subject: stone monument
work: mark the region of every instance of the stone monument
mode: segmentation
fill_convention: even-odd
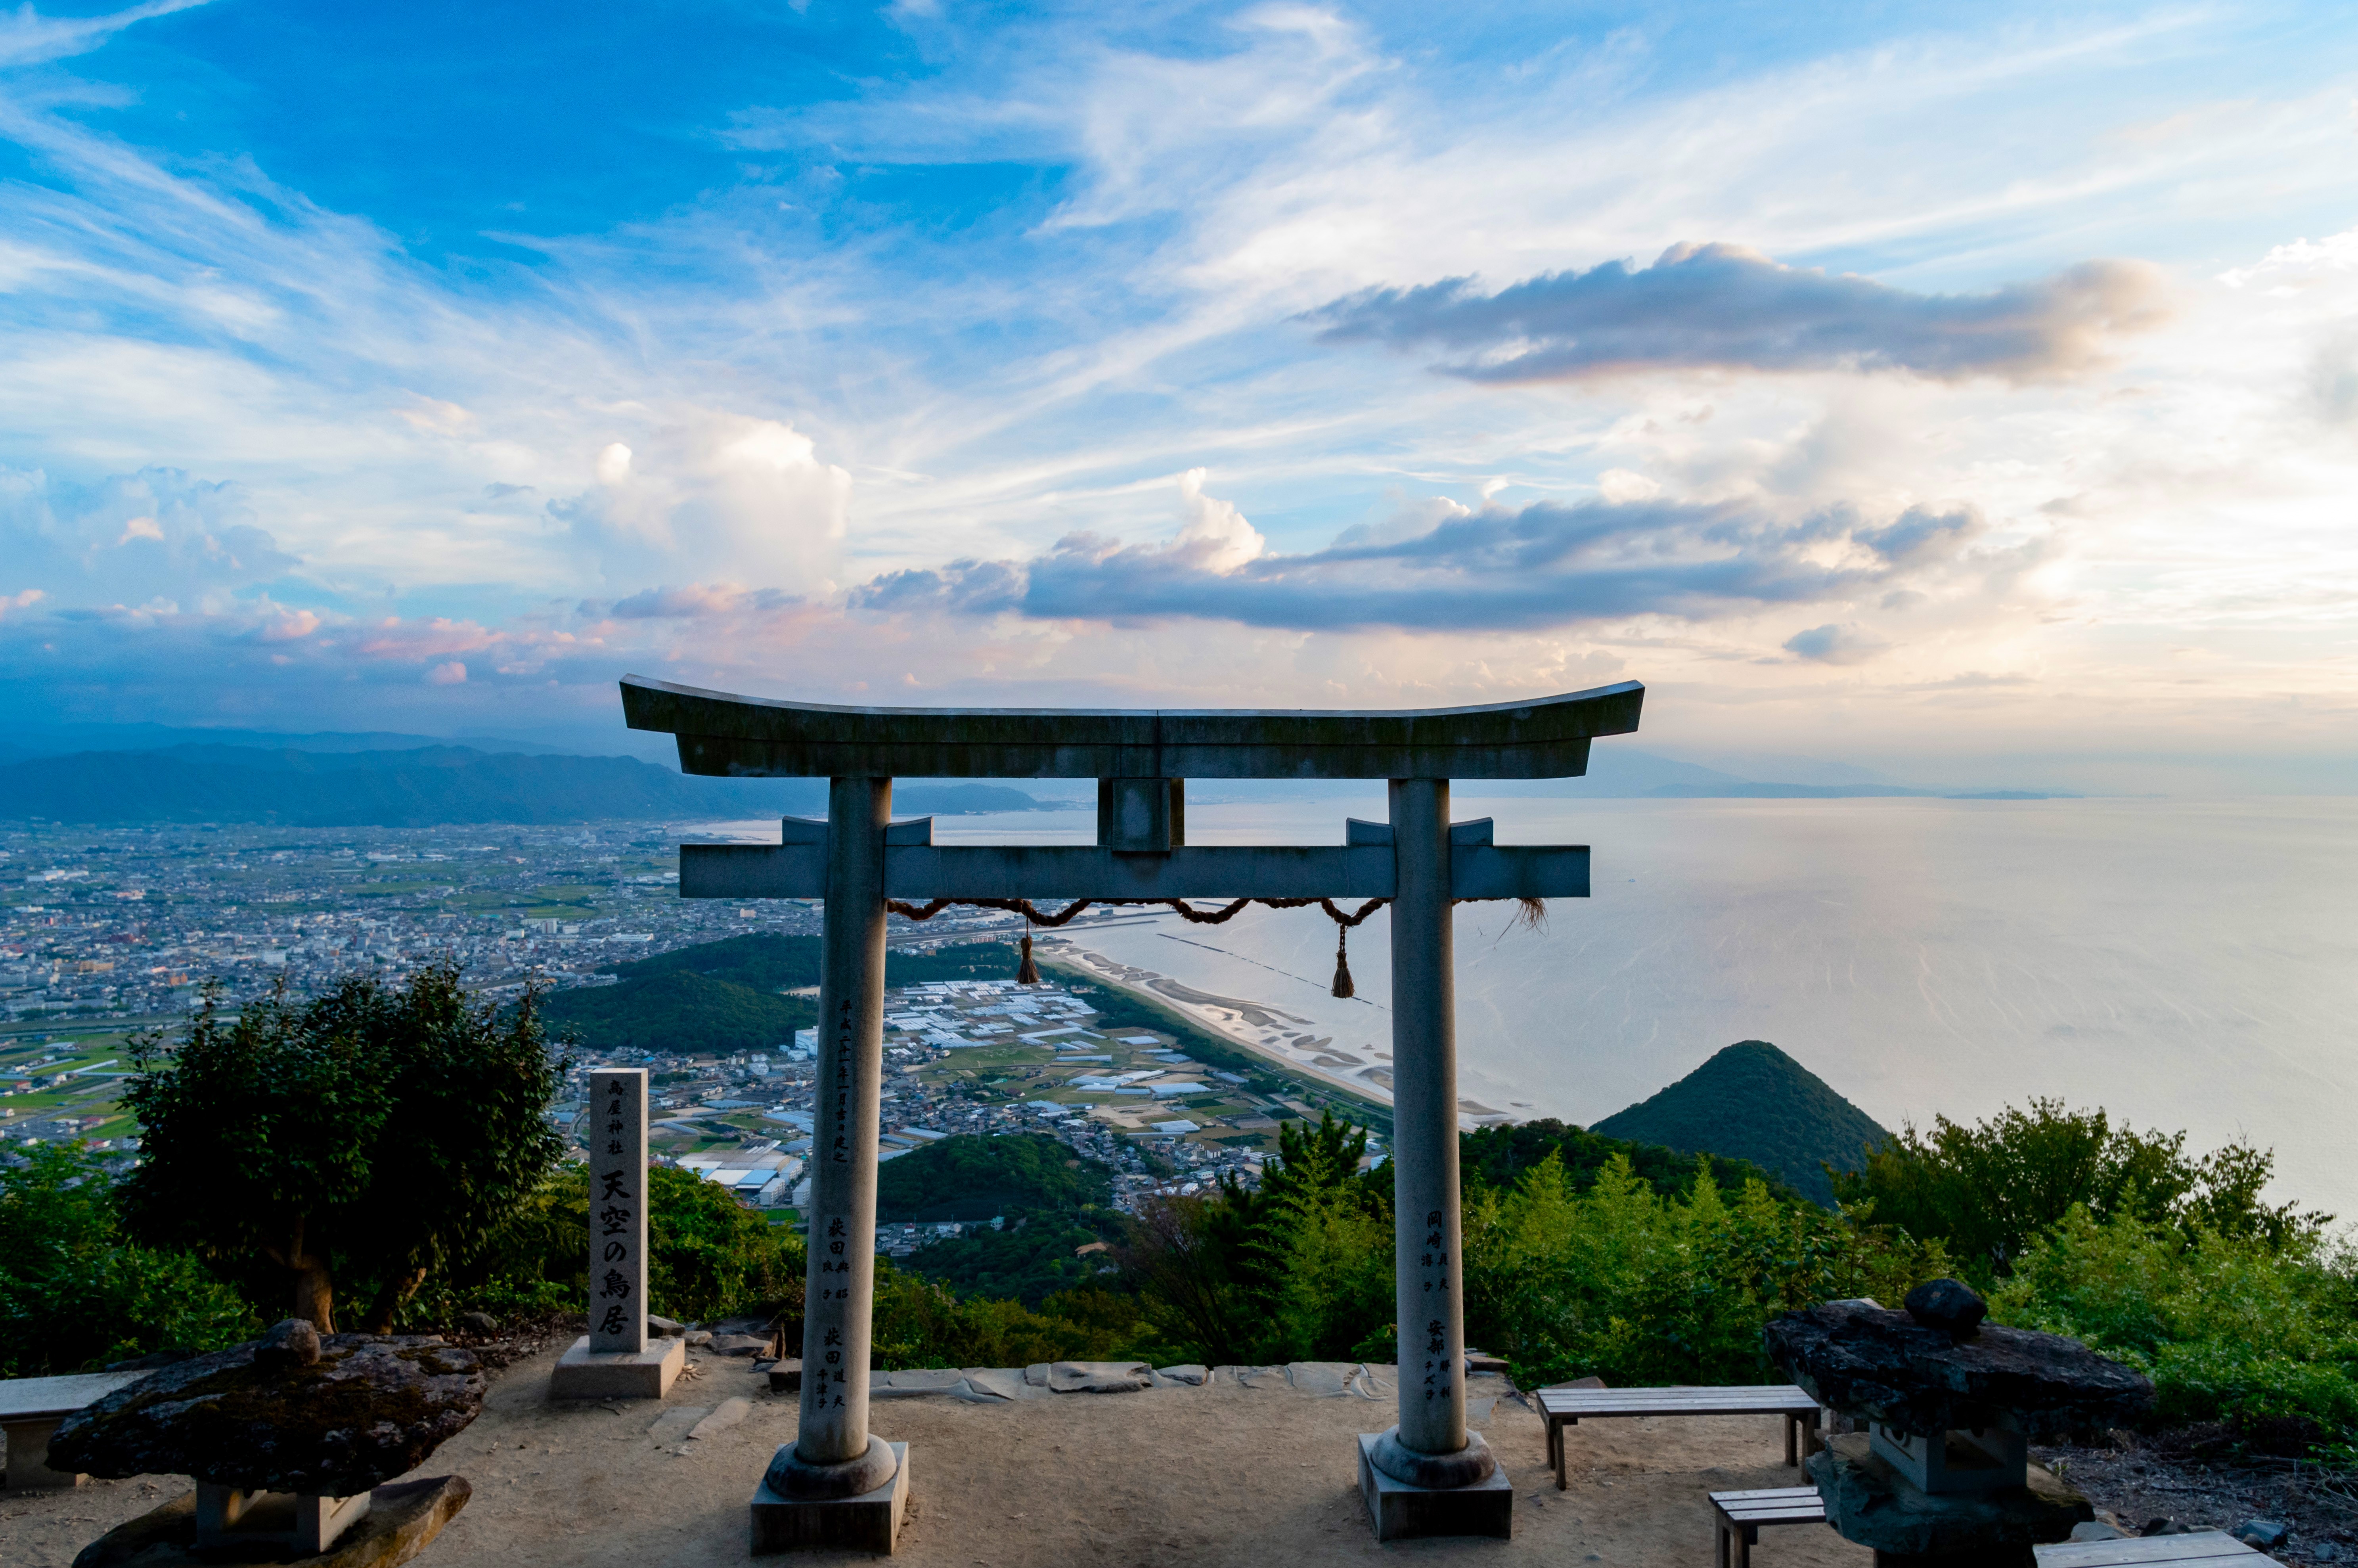
[[[1808,1463],[1831,1525],[1845,1539],[1875,1550],[1877,1568],[2032,1568],[2035,1544],[2062,1541],[2094,1514],[2087,1500],[2027,1456],[2029,1439],[2102,1430],[2133,1421],[2151,1404],[2154,1388],[2142,1375],[2061,1336],[1982,1325],[1986,1308],[1968,1287],[1942,1280],[1911,1291],[1904,1312],[1888,1311],[1869,1300],[1838,1301],[1776,1318],[1763,1331],[1769,1356],[1790,1379],[1827,1406],[1866,1423],[1867,1431],[1833,1437]]]
[[[389,1480],[416,1467],[479,1414],[486,1382],[475,1357],[433,1338],[317,1334],[310,1323],[291,1319],[276,1325],[263,1339],[172,1364],[91,1404],[60,1425],[50,1452],[76,1469],[104,1476],[185,1473],[196,1481],[195,1490],[111,1531],[77,1556],[77,1568],[157,1568],[259,1556],[331,1568],[388,1568],[416,1554],[467,1502],[471,1488],[456,1476],[391,1486]]]
[[[680,892],[687,897],[824,899],[821,1018],[801,1421],[795,1443],[780,1448],[752,1503],[755,1551],[813,1543],[889,1552],[907,1498],[907,1450],[869,1433],[867,1396],[887,903],[922,919],[946,904],[1070,899],[1053,925],[1088,903],[1166,903],[1204,897],[1301,905],[1353,898],[1390,903],[1401,1420],[1358,1444],[1361,1487],[1379,1536],[1510,1533],[1512,1489],[1465,1414],[1452,905],[1460,901],[1587,896],[1587,847],[1498,847],[1487,821],[1450,821],[1450,780],[1553,778],[1585,773],[1592,737],[1635,732],[1644,693],[1636,682],[1523,702],[1414,711],[928,709],[828,707],[708,692],[630,676],[621,687],[628,724],[674,735],[688,774],[829,778],[827,821],[785,820],[775,846],[682,846]],[[1095,846],[934,847],[930,821],[891,821],[893,777],[1095,778],[1100,841]],[[1190,779],[1389,780],[1389,822],[1347,824],[1340,847],[1191,848],[1184,843],[1184,781]]]
[[[576,1340],[552,1371],[550,1392],[557,1398],[662,1398],[685,1365],[685,1340],[668,1336],[650,1349],[647,1330],[648,1172],[646,1160],[647,1074],[644,1069],[598,1068],[590,1075],[590,1097],[584,1121],[589,1154],[590,1334]]]

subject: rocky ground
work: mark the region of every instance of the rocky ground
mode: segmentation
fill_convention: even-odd
[[[2288,1526],[2289,1536],[2272,1554],[2281,1561],[2305,1564],[2358,1564],[2358,1493],[2350,1476],[2282,1459],[2235,1457],[2224,1433],[2214,1428],[2190,1428],[2140,1439],[2124,1432],[2103,1446],[2039,1448],[2033,1453],[2130,1533],[2147,1533],[2169,1520],[2192,1529],[2234,1530],[2256,1519]]]
[[[1517,1487],[1515,1539],[1375,1543],[1355,1483],[1354,1435],[1390,1424],[1389,1368],[1377,1368],[1378,1398],[1353,1392],[1366,1381],[1278,1375],[1118,1394],[1058,1394],[979,1404],[936,1395],[878,1400],[873,1429],[911,1444],[914,1501],[898,1555],[921,1568],[1147,1568],[1178,1555],[1194,1564],[1369,1564],[1397,1557],[1686,1568],[1712,1562],[1712,1528],[1704,1491],[1797,1485],[1781,1460],[1780,1424],[1770,1417],[1591,1422],[1569,1433],[1570,1489],[1555,1490],[1537,1416],[1512,1396],[1476,1399],[1477,1420]],[[692,1354],[690,1370],[664,1402],[552,1403],[545,1394],[557,1344],[521,1357],[495,1380],[481,1417],[422,1466],[418,1475],[461,1474],[475,1487],[473,1501],[419,1560],[429,1568],[644,1568],[644,1564],[735,1563],[747,1560],[748,1499],[773,1451],[795,1433],[795,1400],[771,1392],[747,1359]],[[2098,1503],[2136,1527],[2165,1514],[2194,1525],[2234,1525],[2256,1513],[2288,1519],[2296,1533],[2278,1558],[2295,1563],[2358,1562],[2342,1532],[2356,1513],[2314,1478],[2227,1470],[2212,1460],[2151,1446],[2043,1451]],[[101,1532],[188,1488],[184,1477],[151,1476],[0,1498],[0,1568],[64,1568]],[[1872,1554],[1814,1527],[1768,1531],[1758,1552],[1763,1568],[1868,1568]]]

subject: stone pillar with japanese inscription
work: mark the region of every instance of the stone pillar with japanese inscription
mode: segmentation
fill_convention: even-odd
[[[661,1398],[685,1364],[684,1341],[667,1337],[651,1348],[647,1330],[647,1249],[650,1183],[646,1147],[648,1075],[643,1068],[599,1068],[590,1074],[590,1098],[581,1125],[589,1157],[589,1335],[575,1341],[552,1373],[552,1396],[563,1398]]]
[[[637,1354],[646,1348],[647,1164],[645,1156],[647,1075],[644,1069],[599,1069],[590,1076],[590,1347],[592,1352]]]

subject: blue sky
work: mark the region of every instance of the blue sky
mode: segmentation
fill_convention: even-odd
[[[331,7],[212,0],[0,13],[0,659],[15,723],[63,719],[590,735],[611,724],[622,671],[776,695],[892,702],[1426,705],[1646,679],[1651,743],[1689,755],[1803,752],[1942,780],[2009,769],[2090,787],[2316,787],[2357,761],[2358,16],[2333,6],[1070,6]]]

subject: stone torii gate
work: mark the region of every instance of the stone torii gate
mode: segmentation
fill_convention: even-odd
[[[907,1493],[906,1448],[871,1435],[867,1420],[887,900],[1046,898],[1097,900],[1383,898],[1390,901],[1400,1422],[1360,1440],[1359,1474],[1379,1535],[1510,1533],[1512,1493],[1480,1434],[1467,1432],[1465,1400],[1452,903],[1589,894],[1587,847],[1497,847],[1488,822],[1450,822],[1450,780],[1531,780],[1584,774],[1592,738],[1637,730],[1644,688],[1633,682],[1525,702],[1405,711],[1099,710],[844,708],[738,697],[626,676],[621,687],[629,726],[675,734],[687,773],[829,779],[827,820],[786,819],[777,846],[682,846],[681,896],[825,900],[803,1388],[797,1441],[778,1452],[755,1498],[755,1549],[838,1543],[890,1552]],[[934,847],[930,820],[891,821],[894,777],[1093,778],[1098,782],[1098,845]],[[1342,847],[1186,847],[1183,783],[1187,779],[1389,780],[1389,822],[1348,822]]]

